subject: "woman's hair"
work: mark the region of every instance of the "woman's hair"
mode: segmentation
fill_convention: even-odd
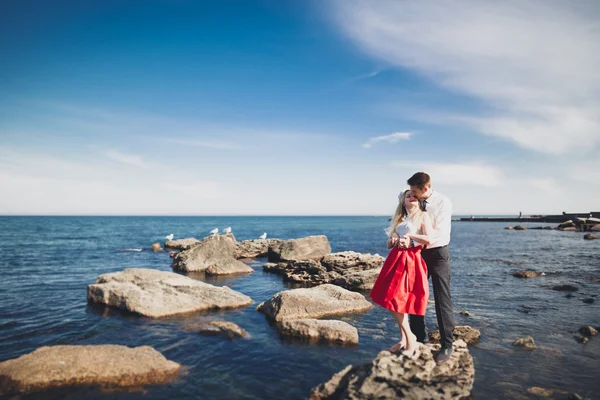
[[[389,228],[388,227],[389,237],[394,232],[398,226],[404,221],[408,214],[405,204],[406,197],[407,197],[411,189],[407,189],[400,195],[399,199],[399,203],[393,216],[391,220],[391,224]],[[418,218],[420,221],[422,211],[423,211],[419,204],[418,213],[419,213]]]

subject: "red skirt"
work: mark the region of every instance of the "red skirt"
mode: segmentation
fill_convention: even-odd
[[[404,249],[392,248],[370,293],[371,300],[385,308],[396,312],[417,315],[425,315],[429,296],[429,289],[427,267],[421,255],[422,245],[412,248]]]

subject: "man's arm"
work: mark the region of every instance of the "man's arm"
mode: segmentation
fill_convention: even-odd
[[[435,226],[433,236],[431,241],[435,243],[443,239],[445,235],[444,232],[449,234],[451,227],[452,205],[448,198],[444,198],[444,200],[437,211],[436,216]]]

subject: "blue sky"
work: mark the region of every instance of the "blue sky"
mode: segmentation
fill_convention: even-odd
[[[146,1],[7,1],[0,4],[0,191],[0,214],[221,215],[366,215],[391,213],[408,177],[420,169],[431,173],[435,188],[452,198],[455,214],[584,212],[599,209],[600,76],[595,71],[600,62],[600,8],[595,2],[465,2],[355,1]]]

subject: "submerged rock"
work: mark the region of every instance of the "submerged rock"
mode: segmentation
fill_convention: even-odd
[[[94,284],[88,286],[88,301],[94,303],[100,303],[126,311],[135,313],[150,317],[160,317],[191,312],[242,307],[252,304],[251,298],[227,287],[218,287],[171,272],[166,272],[149,269],[127,269],[121,272],[112,273],[101,275]]]
[[[278,325],[278,330],[282,335],[289,336],[306,338],[312,341],[330,341],[342,343],[357,344],[359,339],[358,331],[355,327],[343,321],[335,320],[322,320],[305,318],[307,319],[297,319],[285,320]]]
[[[178,254],[173,259],[173,269],[185,272],[202,272],[212,275],[222,275],[255,272],[252,268],[235,258],[236,242],[231,233],[224,235],[215,235],[207,237],[189,249]]]
[[[163,355],[151,347],[143,346],[134,348],[118,345],[96,345],[64,346],[60,345],[39,348],[33,352],[11,360],[0,362],[0,395],[6,395],[36,391],[66,386],[75,386],[92,385],[125,387],[149,384],[166,383],[173,379],[180,370],[180,364],[167,360]]]
[[[412,399],[460,399],[469,398],[474,382],[474,368],[473,359],[469,353],[466,343],[459,340],[454,342],[452,355],[446,363],[437,365],[434,360],[434,352],[439,349],[439,345],[421,345],[418,358],[413,359],[401,354],[393,354],[386,350],[380,352],[372,362],[357,366],[349,365],[341,371],[332,376],[330,380],[313,388],[309,396],[309,400],[374,399],[378,400],[403,398]]]
[[[516,226],[512,229],[517,230],[527,230],[527,227],[519,225],[517,226]]]
[[[595,335],[598,334],[598,330],[591,326],[582,326],[579,330],[580,333],[585,336],[590,337]]]
[[[185,239],[171,240],[167,241],[164,245],[165,249],[166,248],[181,250],[187,250],[189,249],[200,242],[198,239],[194,238],[183,238]]]
[[[562,285],[559,285],[547,287],[549,288],[556,291],[562,291],[573,292],[578,291],[578,288],[572,285],[566,284]]]
[[[335,285],[329,284],[325,284],[311,288],[303,288],[288,290],[277,293],[269,300],[262,303],[257,306],[256,310],[264,314],[269,318],[276,321],[281,321],[290,319],[313,318],[319,318],[332,315],[366,311],[374,306],[361,294],[347,290]]]
[[[162,247],[161,247],[160,243],[154,243],[153,245],[152,243],[151,250],[156,252],[157,251],[162,251]]]
[[[596,236],[589,233],[587,234],[585,234],[583,238],[585,240],[596,240],[600,239]]]
[[[481,335],[480,331],[469,326],[456,326],[453,331],[454,340],[462,340],[468,344],[473,344],[479,341]],[[439,329],[429,334],[429,338],[431,343],[440,343],[440,334]]]
[[[185,331],[190,331],[205,335],[211,335],[224,336],[230,339],[241,337],[248,337],[248,332],[241,328],[236,324],[232,322],[224,321],[211,321],[209,322],[202,322],[189,325],[184,328]]]
[[[530,350],[533,350],[537,348],[537,347],[534,340],[532,336],[526,336],[528,337],[518,339],[513,342],[513,346],[522,348]]]
[[[530,270],[522,270],[517,272],[513,272],[512,275],[519,278],[529,278],[542,276],[546,275],[544,273],[540,273],[536,271]]]
[[[310,236],[302,238],[283,241],[283,242],[277,245],[270,245],[268,251],[268,260],[272,262],[313,259],[319,259],[331,253],[331,247],[326,236],[322,235],[317,236]]]

